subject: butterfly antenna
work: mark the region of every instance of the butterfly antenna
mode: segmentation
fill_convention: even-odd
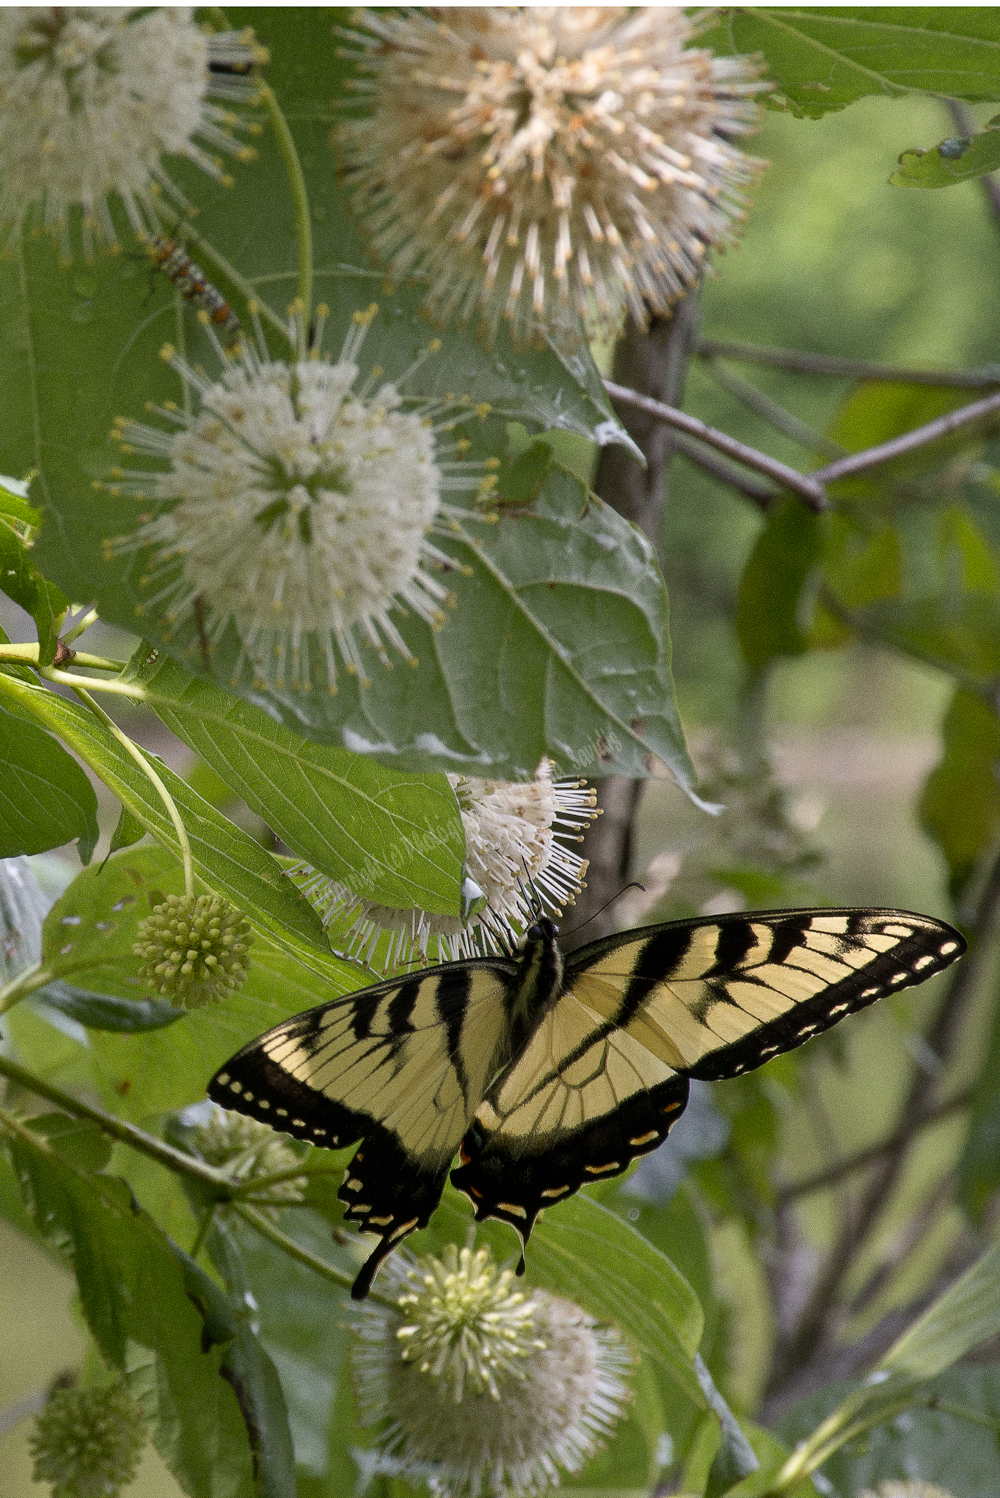
[[[516,955],[518,945],[511,932],[497,916],[493,910],[487,906],[480,915],[480,923],[484,926],[495,943],[499,951],[505,956],[512,957]]]
[[[582,930],[598,917],[628,891],[634,889],[646,893],[646,887],[637,881],[632,881],[627,884],[603,906],[579,925],[565,931],[563,935],[572,935]]]
[[[519,889],[533,921],[537,921],[545,918],[545,909],[542,899],[528,869],[526,862],[522,858],[522,863],[524,870],[524,881],[519,876],[518,881]]]

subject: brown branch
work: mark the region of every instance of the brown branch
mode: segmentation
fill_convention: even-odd
[[[778,1191],[778,1200],[782,1202],[791,1201],[835,1185],[848,1176],[876,1162],[883,1157],[896,1151],[907,1144],[910,1136],[903,1135],[898,1128],[892,1135],[800,1181],[791,1183]],[[972,1089],[966,1089],[928,1110],[916,1126],[923,1130],[967,1106],[973,1095]]]
[[[622,422],[646,458],[645,470],[622,447],[609,445],[602,449],[593,487],[603,500],[642,529],[656,547],[669,490],[671,461],[678,446],[678,433],[635,404],[619,406],[612,398]],[[587,885],[574,906],[574,926],[583,942],[617,928],[615,900],[631,876],[632,824],[642,782],[611,775],[597,784],[598,800],[604,814],[588,829],[581,852],[589,861]],[[692,292],[676,307],[670,320],[652,318],[647,334],[629,320],[615,349],[614,379],[672,404],[682,401],[689,356],[697,330],[698,297]]]
[[[908,369],[883,363],[776,347],[754,345],[722,340],[704,339],[699,341],[696,351],[697,356],[704,359],[722,358],[776,367],[803,373],[860,380],[880,380],[899,383],[975,389],[1000,386],[1000,364],[986,365],[979,369],[966,371],[923,369]]]
[[[822,484],[813,476],[808,476],[714,428],[676,408],[612,381],[604,380],[604,386],[616,406],[631,407],[706,443],[755,471],[762,473],[798,495],[814,510],[821,511],[828,507]]]
[[[783,492],[769,485],[758,483],[728,463],[702,448],[698,442],[675,432],[673,436],[673,445],[677,452],[715,478],[749,499],[765,513]]]
[[[955,410],[889,441],[837,460],[814,472],[812,480],[825,484],[858,472],[862,472],[901,456],[953,432],[977,420],[1000,412],[1000,393],[996,393]]]

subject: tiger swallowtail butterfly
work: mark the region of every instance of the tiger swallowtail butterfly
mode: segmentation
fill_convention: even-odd
[[[213,1077],[207,1089],[212,1100],[320,1147],[341,1148],[362,1140],[338,1190],[348,1221],[380,1238],[352,1286],[355,1299],[365,1297],[380,1263],[408,1234],[426,1225],[437,1206],[456,1151],[462,1160],[450,1178],[474,1204],[477,1221],[493,1217],[513,1226],[525,1247],[538,1214],[591,1182],[618,1174],[661,1143],[686,1106],[690,1079],[723,1080],[751,1071],[890,993],[920,983],[950,965],[967,947],[957,930],[928,917],[889,909],[770,911],[677,921],[607,936],[563,957],[552,921],[538,919],[517,954],[455,961],[378,983],[285,1020],[240,1050]]]

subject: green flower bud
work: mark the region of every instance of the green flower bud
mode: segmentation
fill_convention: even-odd
[[[253,938],[248,920],[224,898],[215,895],[183,896],[170,895],[141,923],[133,954],[144,959],[139,975],[178,1008],[199,1008],[242,986],[248,969],[247,954]]]
[[[206,1163],[227,1169],[229,1173],[245,1181],[277,1174],[301,1164],[301,1157],[287,1139],[265,1124],[231,1111],[217,1108],[208,1122],[198,1127],[193,1133],[192,1142]],[[264,1210],[265,1216],[277,1216],[275,1209],[301,1202],[308,1184],[307,1176],[297,1176],[262,1187],[260,1191],[243,1199]]]
[[[52,1483],[52,1498],[113,1498],[135,1479],[148,1432],[142,1410],[119,1382],[110,1386],[81,1388],[73,1386],[54,1387],[36,1421],[29,1448],[34,1461],[34,1481]]]

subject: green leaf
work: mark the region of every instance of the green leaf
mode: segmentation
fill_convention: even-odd
[[[54,659],[60,624],[71,601],[40,573],[32,562],[28,543],[20,532],[20,528],[7,522],[7,518],[0,511],[0,589],[30,615],[35,622],[39,641],[39,657],[42,665],[50,665]],[[10,495],[8,502],[19,502],[26,511],[31,508]]]
[[[86,1173],[94,1173],[103,1170],[110,1162],[112,1154],[112,1143],[96,1124],[83,1120],[74,1119],[63,1113],[35,1115],[26,1123],[28,1127],[46,1141],[59,1156]]]
[[[985,175],[1000,168],[1000,129],[988,128],[970,138],[948,138],[930,150],[913,149],[900,154],[900,169],[889,177],[890,184],[922,188],[938,188]]]
[[[1000,1332],[1000,1245],[990,1249],[963,1275],[946,1290],[893,1346],[882,1360],[880,1367],[899,1377],[925,1380],[941,1372],[973,1349]]]
[[[24,718],[17,709],[14,678],[0,672],[0,696],[16,707],[13,713],[0,704],[0,858],[44,852],[76,839],[81,862],[88,863],[98,838],[97,797],[84,771],[51,735]]]
[[[231,1271],[234,1255],[257,1307],[255,1314],[262,1343],[277,1368],[288,1406],[297,1465],[319,1475],[326,1471],[329,1458],[328,1431],[339,1384],[348,1377],[345,1357],[349,1343],[347,1309],[350,1304],[348,1293],[294,1260],[266,1239],[237,1223],[227,1235],[229,1240],[228,1266]],[[285,1212],[280,1226],[302,1246],[321,1258],[330,1257],[330,1229],[309,1212]]]
[[[953,697],[942,724],[943,755],[925,782],[919,804],[920,824],[943,851],[949,867],[949,889],[957,897],[972,873],[981,854],[994,843],[1000,828],[1000,787],[996,774],[1000,761],[1000,719],[991,704],[978,695],[958,687]]]
[[[347,975],[353,970],[331,955],[319,918],[295,890],[278,863],[256,841],[208,805],[164,765],[157,766],[158,771],[180,812],[192,846],[196,872],[208,887],[240,907],[265,939],[292,953],[340,992],[353,985]],[[157,792],[132,759],[95,717],[76,704],[8,677],[0,680],[22,709],[56,728],[154,837],[180,857],[173,825]]]
[[[149,660],[128,677],[144,688],[146,705],[268,823],[292,851],[328,877],[345,882],[354,892],[383,904],[458,915],[465,846],[464,830],[453,791],[443,775],[411,776],[349,751],[313,743],[279,725],[258,708],[193,677],[165,656]]]
[[[798,501],[789,498],[772,512],[750,555],[741,580],[736,613],[737,633],[744,658],[751,669],[762,669],[779,656],[803,654],[810,642],[799,618],[804,588],[822,551],[819,517]]]
[[[779,101],[798,115],[817,117],[869,95],[897,97],[923,93],[977,100],[1000,98],[1000,21],[993,7],[822,7],[732,9],[725,14],[723,23],[698,40],[718,51],[764,53],[768,73],[780,87]]]
[[[85,1046],[64,1038],[57,1054],[44,1002],[33,1012],[31,999],[16,1007],[6,1021],[25,1064],[93,1089],[114,1112],[140,1120],[202,1100],[207,1079],[235,1050],[283,1019],[364,984],[370,974],[356,965],[336,962],[337,984],[259,937],[252,948],[250,971],[241,990],[221,1004],[177,1016],[179,1022],[157,1027],[142,1022],[159,1016],[162,1001],[147,999],[148,987],[138,977],[139,960],[130,953],[140,920],[167,894],[183,892],[183,876],[177,860],[160,848],[146,845],[111,856],[101,871],[89,870],[72,883],[49,913],[43,932],[43,962],[48,971],[82,973],[91,992],[86,1010],[62,1010],[86,1024],[86,1015],[103,1021],[101,1029],[90,1028]],[[105,1008],[95,994],[110,994]]]
[[[850,1498],[866,1490],[878,1491],[883,1482],[898,1481],[903,1471],[916,1483],[937,1484],[956,1498],[995,1498],[997,1466],[997,1432],[1000,1427],[1000,1368],[994,1365],[955,1368],[931,1380],[901,1417],[871,1429],[862,1440],[837,1451],[823,1464],[822,1473],[832,1486],[830,1492]],[[838,1385],[805,1399],[780,1419],[780,1433],[790,1446],[807,1437],[828,1415],[843,1396],[844,1386]]]
[[[294,1457],[286,1403],[276,1368],[245,1319],[240,1322],[236,1336],[225,1349],[220,1364],[220,1374],[232,1387],[245,1422],[252,1454],[255,1489],[260,1498],[296,1498],[297,1489]]]
[[[139,1000],[115,998],[73,986],[60,981],[54,981],[30,996],[26,1001],[33,1006],[42,1004],[89,1028],[126,1033],[134,1033],[166,1027],[180,1019],[183,1012],[164,1000],[152,998]]]
[[[151,1414],[155,1444],[185,1491],[195,1498],[250,1498],[255,1489],[248,1432],[231,1385],[221,1373],[227,1355],[218,1338],[238,1331],[234,1316],[221,1313],[222,1295],[213,1282],[166,1238],[119,1180],[84,1175],[45,1147],[18,1139],[11,1147],[12,1157],[36,1225],[74,1261],[84,1317],[108,1365],[126,1374],[131,1392]]]
[[[502,461],[498,474],[498,489],[502,505],[516,507],[531,504],[538,496],[552,466],[553,450],[549,442],[535,441],[514,459]]]
[[[109,851],[113,853],[135,844],[146,834],[146,829],[140,821],[129,812],[127,808],[123,806],[120,812],[119,818],[112,836]]]

